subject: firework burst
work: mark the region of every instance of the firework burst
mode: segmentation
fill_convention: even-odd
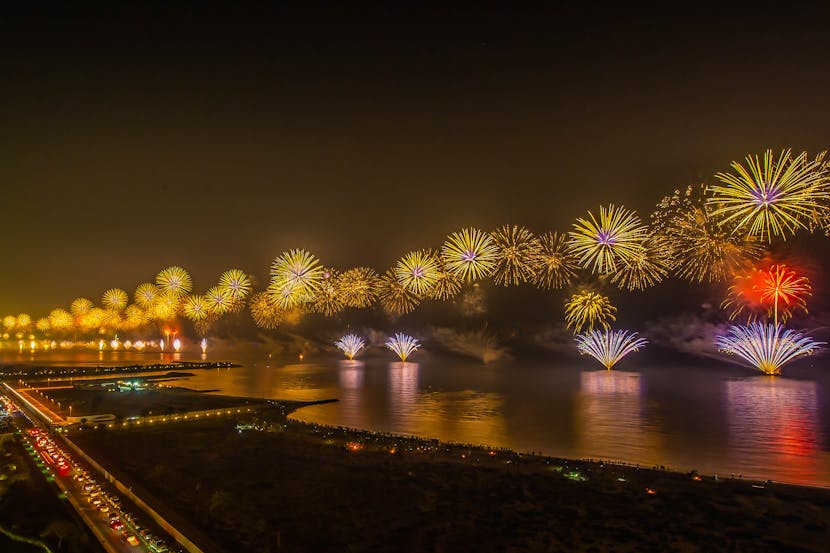
[[[166,292],[160,294],[156,299],[148,311],[148,315],[152,320],[161,321],[169,321],[177,316],[180,306],[180,296],[176,294]]]
[[[734,173],[717,173],[715,177],[724,184],[710,187],[711,197],[709,201],[714,208],[713,215],[722,217],[725,222],[733,222],[738,232],[744,232],[770,242],[773,236],[779,236],[786,240],[787,236],[795,233],[799,228],[808,229],[815,223],[814,216],[819,211],[818,207],[830,198],[830,182],[823,159],[823,153],[814,160],[809,160],[805,151],[793,158],[791,150],[783,150],[776,160],[772,150],[766,150],[762,160],[757,156],[746,156],[745,165],[738,162],[730,163]]]
[[[338,293],[342,298],[345,305],[349,307],[364,308],[371,306],[377,301],[380,285],[380,278],[377,273],[373,269],[365,267],[358,267],[347,270],[337,277],[335,285]]]
[[[570,286],[579,268],[576,258],[573,254],[564,236],[554,232],[549,232],[540,236],[539,240],[540,246],[540,261],[532,282],[539,288],[550,289],[560,289],[566,286]]]
[[[765,374],[774,375],[780,374],[782,367],[796,358],[814,353],[824,343],[815,341],[801,333],[791,330],[785,330],[781,324],[768,324],[755,322],[744,326],[736,326],[730,327],[728,334],[717,338],[716,344],[720,351],[739,357]]]
[[[736,275],[721,308],[730,310],[730,320],[745,314],[748,321],[752,321],[763,313],[772,318],[774,324],[785,322],[792,317],[796,310],[807,312],[806,299],[813,292],[808,279],[784,264],[774,264],[764,269],[754,269]]]
[[[568,328],[573,328],[574,333],[579,333],[583,327],[590,331],[595,326],[601,326],[607,329],[609,325],[608,321],[616,321],[614,314],[617,310],[611,303],[609,298],[598,293],[588,290],[582,290],[572,295],[565,305],[565,320]]]
[[[611,283],[616,284],[619,288],[631,291],[644,289],[660,283],[668,274],[672,261],[667,247],[661,244],[661,238],[651,234],[645,241],[640,251],[629,259],[624,260],[618,270],[611,278]]]
[[[188,295],[185,299],[182,306],[182,312],[185,317],[194,322],[198,322],[206,319],[210,313],[210,309],[207,304],[206,297],[199,295]]]
[[[301,249],[293,249],[283,253],[272,262],[271,269],[271,281],[267,290],[273,301],[283,308],[295,307],[313,300],[313,296],[322,281],[324,271],[319,261],[313,254]]]
[[[204,294],[204,305],[210,314],[221,315],[230,311],[234,304],[231,291],[229,289],[219,286],[213,286]]]
[[[574,230],[569,233],[569,244],[580,265],[598,274],[615,273],[620,263],[629,262],[642,253],[643,243],[647,237],[647,230],[635,212],[611,204],[607,207],[600,206],[599,219],[590,211],[587,219],[579,218],[573,226]]]
[[[408,291],[422,297],[430,294],[438,279],[438,262],[435,254],[427,250],[421,250],[408,253],[401,259],[397,263],[394,270],[399,283]]]
[[[77,319],[81,319],[83,317],[92,309],[94,305],[92,301],[88,299],[83,297],[79,297],[72,301],[70,305],[70,311],[73,316]]]
[[[101,302],[103,307],[108,310],[121,311],[127,306],[129,299],[127,292],[118,288],[113,288],[106,291],[102,296]]]
[[[161,293],[160,289],[153,283],[141,283],[136,289],[134,295],[134,301],[136,304],[144,309],[150,308],[155,302]]]
[[[410,355],[420,348],[420,342],[415,338],[402,333],[396,333],[395,335],[389,338],[385,344],[386,347],[398,355],[402,362],[405,362]]]
[[[2,318],[2,323],[4,328],[8,331],[14,329],[17,324],[17,318],[12,315],[8,315]]]
[[[323,277],[314,295],[314,299],[312,305],[312,309],[327,316],[333,315],[343,310],[345,306],[343,299],[340,294],[338,283],[338,275],[336,271],[332,269],[325,269],[323,273]]]
[[[637,337],[637,332],[607,330],[594,330],[584,334],[579,334],[575,337],[580,354],[586,354],[593,357],[609,370],[619,361],[630,353],[637,351],[648,343],[645,339]]]
[[[443,244],[441,252],[442,259],[447,269],[462,280],[467,282],[477,280],[491,275],[495,268],[497,257],[497,249],[491,237],[486,233],[476,228],[465,228],[458,232],[451,234]]]
[[[24,331],[28,329],[32,324],[32,320],[31,316],[26,313],[19,313],[16,318],[16,328]]]
[[[379,297],[381,305],[385,311],[395,314],[403,314],[411,312],[416,308],[420,301],[420,297],[406,289],[399,281],[394,271],[390,269],[381,279],[380,286]]]
[[[436,273],[436,280],[428,295],[428,298],[445,301],[453,298],[461,291],[463,283],[460,277],[448,270],[441,257],[437,258],[438,267]]]
[[[365,347],[365,340],[354,334],[346,334],[334,343],[337,348],[341,350],[348,359],[351,360]]]
[[[170,266],[160,271],[156,277],[156,284],[161,291],[172,295],[178,297],[188,293],[192,290],[192,279],[188,271],[181,267],[177,266]]]
[[[507,286],[525,284],[531,281],[539,270],[543,260],[541,242],[525,227],[505,225],[491,233],[491,237],[496,248],[496,258],[493,276],[496,284]]]
[[[243,271],[235,268],[227,270],[220,276],[219,283],[219,287],[229,292],[233,301],[239,302],[245,299],[251,291],[252,287],[252,282],[250,276]]]
[[[662,250],[664,256],[671,259],[670,264],[675,276],[695,282],[722,282],[750,266],[751,262],[760,258],[765,250],[754,237],[740,235],[734,232],[734,225],[727,223],[712,215],[706,204],[705,185],[690,186],[683,191],[677,190],[673,194],[662,199],[651,217],[653,228],[657,231],[658,241],[656,246]]]
[[[74,324],[74,317],[64,309],[58,308],[51,311],[48,316],[49,323],[52,330],[61,331],[66,331],[72,328]]]
[[[37,320],[35,324],[36,329],[41,332],[46,332],[51,329],[51,325],[50,321],[48,317],[42,317]]]
[[[278,307],[267,292],[260,292],[253,295],[249,304],[249,309],[252,317],[255,323],[258,327],[270,330],[277,329],[284,319],[284,310]]]

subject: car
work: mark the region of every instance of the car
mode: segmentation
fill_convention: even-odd
[[[110,507],[105,503],[101,503],[101,504],[97,506],[98,510],[103,513],[106,513],[110,511]]]
[[[124,528],[124,524],[119,521],[114,521],[110,523],[111,528],[116,531],[119,532],[123,530]]]
[[[120,518],[119,514],[116,512],[110,512],[108,516],[108,520],[111,522],[119,520]]]
[[[102,504],[103,503],[101,499],[99,498],[94,498],[90,497],[90,503],[97,507],[97,506]]]
[[[93,482],[87,482],[83,487],[84,491],[91,492],[94,488],[95,490],[95,483]]]
[[[126,541],[129,545],[133,546],[137,546],[140,545],[140,541],[136,538],[136,536],[132,534],[128,534],[126,537]]]

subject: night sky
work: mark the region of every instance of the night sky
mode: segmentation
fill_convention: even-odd
[[[445,235],[469,224],[489,229],[505,223],[524,224],[536,231],[567,230],[574,218],[611,201],[648,213],[655,201],[675,188],[705,179],[746,154],[787,147],[814,153],[830,146],[830,61],[826,13],[791,3],[757,2],[734,8],[688,6],[685,13],[645,12],[633,8],[500,6],[439,8],[392,2],[393,7],[331,8],[305,3],[276,8],[183,4],[171,10],[153,7],[75,9],[41,7],[4,14],[0,26],[0,106],[2,270],[0,274],[0,314],[28,312],[37,317],[82,295],[97,300],[107,287],[133,288],[172,263],[189,268],[199,291],[213,284],[222,270],[237,266],[265,281],[269,262],[284,249],[304,246],[328,264],[343,268],[366,263],[382,271],[409,249],[440,245]]]

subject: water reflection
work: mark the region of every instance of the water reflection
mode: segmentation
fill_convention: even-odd
[[[818,395],[816,382],[786,379],[779,377],[760,376],[746,379],[725,381],[724,386],[728,412],[730,446],[745,460],[751,460],[751,464],[743,467],[746,474],[757,475],[768,474],[770,467],[778,467],[779,479],[804,482],[830,479],[830,468],[827,463],[827,455],[820,452],[820,428],[814,415],[818,409]]]
[[[365,378],[364,363],[360,361],[348,360],[343,360],[338,363],[339,391],[338,398],[339,396],[340,407],[345,417],[349,419],[348,426],[361,427],[365,425],[364,409],[362,407],[362,390]]]
[[[604,458],[648,465],[659,465],[661,445],[658,432],[644,414],[643,388],[641,374],[632,372],[603,370],[582,372],[579,399],[577,403],[579,450],[582,456],[592,458]]]
[[[410,425],[410,421],[417,415],[416,406],[418,387],[418,373],[419,367],[417,363],[405,362],[395,362],[389,364],[389,384],[388,388],[390,420],[394,427],[406,427]]]

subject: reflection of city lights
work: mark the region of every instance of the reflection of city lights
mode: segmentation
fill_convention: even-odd
[[[173,347],[176,352],[179,352],[181,349],[181,342],[177,337],[173,342]]]

